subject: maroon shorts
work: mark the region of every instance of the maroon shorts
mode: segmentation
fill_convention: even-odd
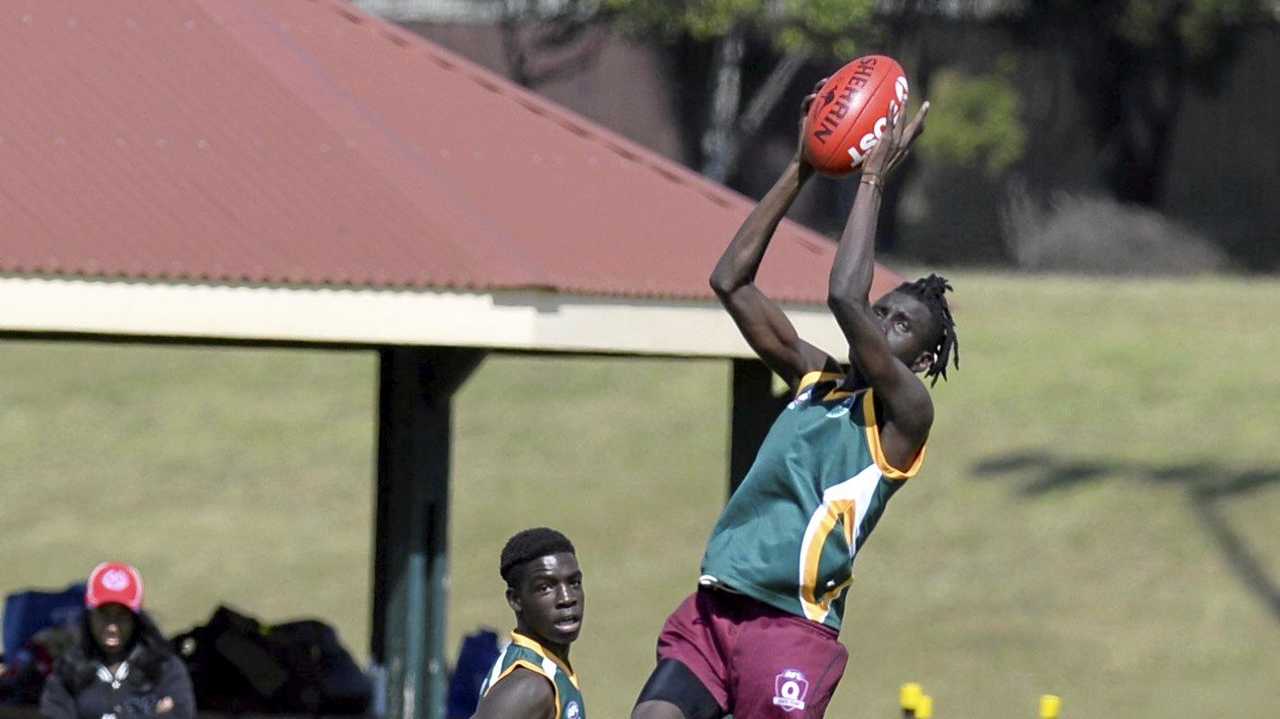
[[[675,659],[692,671],[725,711],[743,719],[822,717],[847,664],[848,654],[833,629],[774,608],[745,596],[703,587],[683,601],[668,618],[658,639],[658,660]]]

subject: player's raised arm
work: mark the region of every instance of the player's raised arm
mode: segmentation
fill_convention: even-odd
[[[912,338],[926,329],[911,325],[929,322],[929,317],[912,317],[889,304],[872,307],[869,297],[874,268],[874,242],[883,185],[889,172],[905,157],[911,144],[921,132],[929,106],[926,102],[909,124],[900,117],[892,117],[879,142],[866,159],[850,218],[842,234],[830,277],[828,303],[850,346],[851,361],[876,392],[877,399],[885,411],[886,441],[902,447],[907,460],[923,444],[932,421],[932,404],[926,389],[913,373],[921,369],[920,362],[929,359],[922,353],[902,357]]]
[[[812,176],[813,170],[804,159],[802,150],[798,148],[795,156],[779,178],[745,220],[715,267],[710,278],[711,286],[749,344],[762,361],[794,388],[806,372],[835,365],[835,361],[819,349],[802,340],[780,307],[763,293],[755,283],[756,274],[773,234],[805,182]],[[810,94],[802,106],[802,116],[812,99]]]

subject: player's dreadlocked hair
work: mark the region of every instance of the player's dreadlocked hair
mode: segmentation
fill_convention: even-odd
[[[500,574],[509,586],[514,587],[518,581],[518,568],[526,562],[549,555],[563,553],[576,554],[575,548],[568,538],[556,530],[544,527],[539,527],[520,531],[508,540],[502,551],[500,561]]]
[[[940,335],[931,348],[936,357],[925,372],[925,377],[932,378],[931,387],[939,377],[947,380],[947,366],[950,356],[954,351],[954,365],[958,370],[959,358],[958,340],[952,315],[944,293],[953,289],[946,279],[936,274],[932,274],[912,282],[904,283],[894,290],[907,293],[923,302],[937,320],[941,329]]]

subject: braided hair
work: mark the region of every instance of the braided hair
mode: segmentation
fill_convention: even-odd
[[[925,372],[925,376],[932,379],[931,386],[935,384],[938,378],[947,379],[947,367],[948,361],[954,351],[954,366],[958,370],[959,360],[959,351],[955,325],[948,303],[944,294],[954,289],[945,278],[935,273],[911,282],[905,282],[895,290],[909,294],[922,302],[938,322],[940,329],[939,336],[930,348],[934,354],[934,359]]]

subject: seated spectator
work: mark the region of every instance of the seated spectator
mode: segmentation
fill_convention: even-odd
[[[134,567],[121,563],[102,563],[93,570],[88,580],[78,642],[59,659],[45,684],[40,703],[40,714],[47,719],[85,719],[159,717],[166,719],[193,719],[195,711],[191,682],[185,666],[148,616],[142,611],[143,587],[140,575]]]

